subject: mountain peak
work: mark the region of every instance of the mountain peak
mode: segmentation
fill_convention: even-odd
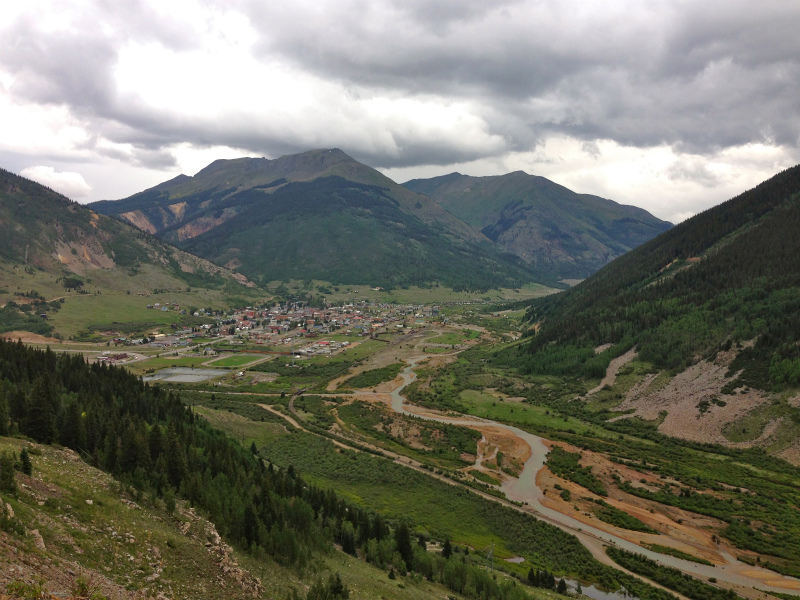
[[[413,180],[404,184],[407,188],[430,197],[448,211],[480,231],[502,249],[517,256],[533,267],[563,278],[584,278],[614,258],[666,230],[671,226],[638,208],[625,206],[593,196],[578,194],[545,178],[518,170],[504,175],[474,177],[455,173],[435,178]]]

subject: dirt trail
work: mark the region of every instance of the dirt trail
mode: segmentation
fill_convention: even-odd
[[[632,361],[637,355],[636,350],[632,349],[622,355],[611,360],[606,372],[606,374],[598,386],[594,388],[587,393],[587,396],[592,395],[602,390],[606,385],[613,386],[616,380],[618,373],[622,366]]]

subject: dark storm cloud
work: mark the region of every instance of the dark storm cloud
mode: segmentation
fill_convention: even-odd
[[[494,109],[495,118],[489,117],[492,128],[502,129],[503,122],[516,124],[508,137],[509,147],[526,147],[548,133],[564,133],[588,140],[601,138],[638,146],[668,144],[692,151],[706,152],[752,141],[796,145],[800,127],[800,35],[800,8],[792,2],[723,2],[693,3],[541,3],[469,4],[456,10],[452,5],[435,3],[388,4],[378,8],[357,3],[314,12],[310,18],[300,19],[301,5],[282,6],[277,11],[262,3],[251,4],[252,22],[264,33],[260,51],[265,54],[281,53],[301,67],[348,82],[397,91],[475,99]],[[302,22],[301,27],[274,28],[274,22]]]
[[[265,156],[304,150],[312,146],[343,146],[356,157],[378,167],[449,164],[537,148],[547,136],[567,134],[584,142],[584,152],[599,157],[598,139],[641,147],[662,145],[700,154],[754,142],[797,147],[800,130],[800,11],[795,2],[637,2],[424,0],[373,2],[361,0],[268,3],[254,0],[219,5],[218,13],[241,10],[256,33],[251,50],[259,60],[288,62],[298,73],[309,73],[340,86],[355,99],[377,96],[462,104],[485,128],[472,127],[473,140],[460,139],[461,130],[439,133],[398,123],[364,120],[363,127],[384,127],[388,142],[376,143],[365,136],[342,139],[341,129],[332,126],[299,133],[275,127],[268,112],[249,115],[249,119],[224,117],[236,113],[237,106],[222,107],[215,115],[186,114],[179,106],[154,106],[119,91],[114,75],[123,44],[157,44],[183,54],[203,44],[196,31],[147,3],[101,0],[65,16],[72,26],[44,33],[35,18],[26,15],[0,32],[0,66],[14,76],[13,96],[36,103],[66,105],[93,135],[88,144],[99,138],[134,146],[132,153],[99,148],[133,164],[170,169],[176,159],[166,148],[181,142],[200,147],[227,145]],[[417,116],[410,112],[405,119],[411,124]]]
[[[36,21],[31,18],[23,18],[14,28],[5,31],[0,42],[0,62],[16,76],[13,89],[15,95],[36,102],[46,104],[66,104],[80,112],[86,111],[92,113],[103,111],[112,104],[115,93],[110,74],[117,59],[117,54],[110,40],[74,32],[61,32],[46,36],[39,34]]]

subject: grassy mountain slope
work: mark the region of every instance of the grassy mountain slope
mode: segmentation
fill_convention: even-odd
[[[450,212],[479,230],[506,251],[515,254],[536,268],[564,278],[585,278],[611,260],[668,229],[671,225],[636,207],[626,206],[595,196],[575,193],[544,178],[518,171],[503,176],[485,177],[472,177],[454,173],[436,178],[411,180],[403,186],[431,197]]]
[[[354,160],[339,149],[312,151],[271,160],[263,158],[246,158],[215,161],[191,177],[182,175],[123,200],[92,203],[92,208],[103,214],[116,215],[154,234],[170,227],[163,237],[179,241],[192,238],[219,225],[255,203],[268,201],[269,194],[292,183],[305,182],[328,177],[340,177],[352,182],[385,188],[399,206],[427,223],[440,223],[451,232],[470,241],[485,241],[484,237],[427,198],[420,198],[375,170]]]
[[[640,358],[660,367],[679,371],[700,359],[752,339],[756,345],[741,352],[731,366],[732,373],[742,370],[739,384],[762,389],[778,390],[800,384],[800,291],[800,196],[800,166],[795,166],[727,202],[698,215],[612,262],[580,285],[564,293],[535,301],[528,311],[528,320],[541,326],[521,360],[529,368],[554,348],[594,347],[606,343],[639,346]]]
[[[313,151],[272,160],[253,158],[216,161],[192,177],[182,176],[124,200],[96,202],[91,207],[100,212],[119,217],[199,255],[265,281],[290,278],[321,279],[333,282],[392,286],[439,281],[453,288],[482,289],[503,285],[512,287],[534,279],[529,268],[515,258],[497,250],[490,240],[428,198],[401,187],[373,169],[355,161],[339,149]]]
[[[112,476],[83,462],[73,451],[0,436],[0,454],[28,448],[33,466],[33,476],[16,473],[18,496],[4,495],[3,500],[14,512],[13,522],[30,532],[26,536],[8,526],[9,531],[0,530],[0,597],[23,583],[59,597],[87,598],[86,590],[114,599],[163,598],[231,599],[291,597],[292,588],[305,598],[305,591],[319,577],[327,578],[329,573],[338,572],[351,591],[350,599],[382,597],[392,600],[416,600],[445,597],[449,590],[436,583],[406,579],[401,588],[382,570],[338,551],[322,556],[314,568],[301,572],[280,565],[267,557],[255,558],[232,548],[219,539],[215,526],[181,501],[171,513],[162,501],[151,501],[115,481]],[[35,529],[42,537],[41,547],[31,532]],[[543,593],[537,597],[548,598],[555,595]]]
[[[185,291],[189,288],[220,290],[217,294],[250,294],[253,286],[245,277],[189,254],[115,219],[96,213],[41,185],[0,169],[0,235],[5,241],[0,247],[0,312],[0,332],[18,330],[47,333],[53,328],[39,318],[38,312],[48,312],[45,305],[32,316],[7,303],[11,302],[26,308],[30,303],[78,293],[91,294],[147,294],[156,289]]]
[[[125,289],[147,286],[147,280],[160,276],[164,288],[207,284],[219,286],[229,282],[247,283],[245,278],[173,247],[118,221],[96,213],[41,185],[0,169],[0,234],[6,242],[0,248],[0,266],[5,272],[28,270],[58,274],[70,279],[103,278],[103,274],[121,273],[126,276]]]

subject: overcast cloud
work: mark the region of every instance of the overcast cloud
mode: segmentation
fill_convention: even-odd
[[[214,159],[248,155],[273,157],[315,148],[338,147],[398,181],[458,171],[474,175],[494,175],[520,169],[550,178],[573,189],[640,206],[675,222],[743,191],[800,160],[800,4],[789,1],[611,1],[359,0],[268,2],[262,0],[196,1],[33,0],[1,11],[0,34],[0,166],[39,180],[81,201],[123,197],[184,172],[191,175]]]

